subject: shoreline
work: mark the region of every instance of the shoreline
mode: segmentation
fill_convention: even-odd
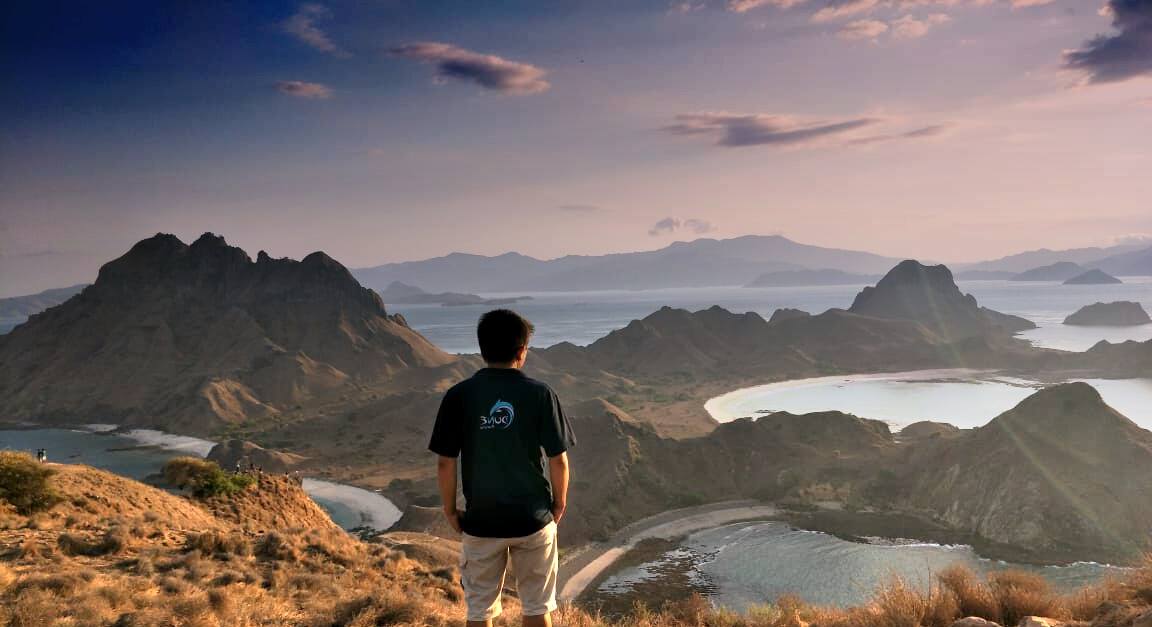
[[[966,378],[971,379],[994,376],[1007,372],[1002,369],[942,368],[904,371],[833,375],[827,376],[792,379],[738,388],[708,399],[702,405],[711,418],[719,423],[730,422],[749,415],[730,409],[732,405],[750,394],[761,392],[798,389],[845,381],[929,381]]]
[[[317,497],[353,511],[361,518],[361,525],[382,532],[394,526],[402,514],[398,506],[384,495],[369,489],[346,483],[341,483],[314,477],[302,477],[304,491],[315,501]],[[143,429],[135,428],[120,430],[121,426],[107,423],[88,423],[90,424],[32,425],[15,426],[0,424],[0,430],[9,429],[18,430],[63,429],[99,435],[112,435],[126,438],[138,443],[138,448],[154,448],[178,453],[205,457],[217,443],[203,438],[170,433],[154,429]]]
[[[750,500],[722,502],[667,511],[634,522],[615,532],[608,541],[582,546],[577,553],[560,564],[559,579],[561,583],[558,597],[560,601],[573,602],[586,592],[589,587],[607,574],[613,564],[642,541],[654,538],[671,539],[678,538],[693,532],[738,522],[773,519],[783,513],[776,505]]]

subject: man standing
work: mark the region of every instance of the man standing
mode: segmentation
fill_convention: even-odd
[[[428,449],[437,454],[439,488],[447,521],[462,537],[461,573],[470,627],[489,627],[502,610],[500,598],[509,561],[512,565],[523,610],[523,627],[550,627],[552,611],[556,610],[557,560],[556,526],[565,513],[569,474],[566,451],[576,443],[555,393],[545,384],[527,377],[520,369],[526,360],[533,324],[514,312],[502,308],[482,315],[476,331],[486,367],[449,390],[443,398]],[[457,511],[456,496],[458,461],[465,501],[465,511]]]

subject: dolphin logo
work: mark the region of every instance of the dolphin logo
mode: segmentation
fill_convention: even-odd
[[[491,408],[488,416],[481,417],[481,429],[506,429],[510,427],[514,419],[514,407],[509,403],[499,399]]]

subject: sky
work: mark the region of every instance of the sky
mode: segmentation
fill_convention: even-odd
[[[172,232],[189,242],[208,230],[249,251],[297,258],[321,249],[353,268],[460,252],[495,254],[516,251],[542,258],[658,248],[677,240],[777,233],[805,243],[948,261],[974,261],[1031,249],[1104,245],[1152,233],[1152,0],[669,0],[446,2],[427,0],[328,0],[316,3],[8,0],[0,15],[0,297],[93,280],[99,266],[155,232]]]

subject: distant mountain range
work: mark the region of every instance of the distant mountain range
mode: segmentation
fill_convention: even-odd
[[[679,287],[745,285],[765,273],[816,268],[858,273],[882,274],[901,260],[870,253],[800,244],[781,236],[747,236],[726,240],[704,239],[675,243],[659,250],[594,256],[567,256],[547,261],[513,253],[492,257],[457,253],[421,261],[403,262],[353,270],[353,274],[363,285],[382,290],[393,281],[400,281],[432,291],[512,292],[519,291],[571,291],[609,289],[645,289]]]
[[[0,299],[0,333],[6,332],[32,315],[53,306],[59,305],[84,289],[88,284],[78,284],[70,287],[51,289],[35,294]]]
[[[1095,247],[1059,250],[1041,249],[1019,253],[997,259],[969,264],[950,264],[960,275],[976,272],[1007,272],[1020,273],[1061,262],[1071,262],[1090,268],[1099,268],[1114,274],[1127,275],[1152,275],[1152,245],[1146,242],[1105,247]]]
[[[902,260],[867,252],[806,245],[781,236],[747,236],[724,240],[706,239],[675,243],[658,250],[590,256],[574,255],[544,260],[512,252],[496,256],[456,253],[418,261],[401,262],[350,270],[359,283],[384,294],[385,303],[438,302],[453,304],[494,304],[474,294],[478,292],[503,292],[621,290],[717,286],[778,287],[810,285],[866,284],[873,282]],[[1098,269],[1116,276],[1152,276],[1152,246],[1142,243],[1108,247],[1059,250],[1041,249],[977,263],[952,265],[957,279],[1066,280],[1070,269]],[[85,286],[79,285],[28,296],[0,299],[0,334],[8,331],[29,315],[65,301]],[[412,289],[418,289],[427,295],[412,296]]]
[[[727,240],[705,239],[675,243],[659,250],[591,256],[571,255],[545,261],[516,253],[488,256],[457,253],[425,260],[394,263],[352,270],[355,277],[364,285],[381,290],[396,280],[432,291],[495,292],[537,291],[567,291],[715,286],[786,286],[869,282],[902,260],[861,251],[820,247],[799,243],[781,236],[745,236]],[[1005,278],[1046,265],[1069,262],[1119,275],[1152,275],[1152,248],[1145,244],[1128,244],[1110,247],[1061,250],[1041,249],[974,264],[952,264],[961,279]]]

